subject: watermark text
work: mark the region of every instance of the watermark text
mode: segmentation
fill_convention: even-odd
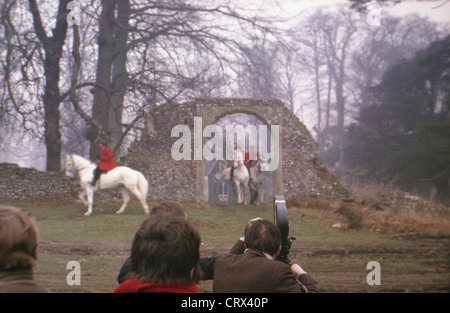
[[[66,278],[66,281],[69,286],[77,285],[81,285],[81,266],[79,262],[75,261],[71,261],[67,263],[66,269],[71,270],[68,274]]]
[[[267,165],[261,171],[274,171],[278,168],[280,160],[279,156],[280,144],[280,125],[270,125],[270,136],[271,148],[269,152],[268,141],[269,137],[267,125],[248,125],[244,127],[243,125],[226,125],[224,137],[224,131],[219,125],[208,125],[203,128],[202,121],[202,117],[194,117],[194,124],[193,135],[190,128],[186,125],[177,125],[172,128],[171,136],[180,138],[174,142],[171,148],[171,155],[174,160],[192,160],[192,141],[193,143],[193,160],[224,160],[224,153],[226,160],[233,160],[233,152],[235,148],[242,149],[246,146],[246,140],[248,137],[249,147],[255,147],[249,150],[249,160],[256,160],[259,156]],[[206,142],[203,146],[203,138],[211,138]],[[224,139],[225,137],[225,150],[224,147]]]
[[[66,20],[69,26],[77,25],[78,27],[81,23],[81,18],[80,20],[81,13],[80,4],[76,1],[70,1],[67,5],[66,9],[70,11],[67,16]]]
[[[381,267],[379,262],[375,261],[370,261],[369,263],[368,261],[366,268],[367,270],[371,270],[368,274],[366,278],[366,281],[368,285],[373,286],[377,285],[377,286],[381,285]]]

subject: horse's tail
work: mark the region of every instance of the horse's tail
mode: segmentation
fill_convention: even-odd
[[[139,190],[143,197],[143,199],[146,199],[148,191],[148,182],[144,175],[142,173],[138,172],[138,186],[137,186]]]

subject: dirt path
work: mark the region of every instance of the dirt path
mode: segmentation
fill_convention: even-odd
[[[293,246],[290,252],[290,258],[308,259],[310,267],[323,292],[450,292],[450,238],[404,238],[398,244],[380,245],[359,245],[345,246],[321,244],[317,245]],[[43,242],[40,247],[40,253],[49,255],[106,256],[126,258],[129,254],[129,244],[110,244]],[[383,285],[375,288],[367,286],[365,278],[368,272],[365,268],[368,260],[381,260],[385,263],[392,264],[383,268]],[[207,257],[216,256],[229,250],[232,245],[216,244],[201,245],[201,257]],[[212,292],[212,281],[200,282],[199,288],[201,292]]]
[[[430,238],[424,239],[405,240],[401,245],[355,245],[351,246],[327,245],[307,245],[303,246],[293,245],[290,252],[293,255],[298,255],[310,257],[338,255],[352,255],[356,256],[367,255],[371,255],[414,256],[435,256],[450,257],[450,250],[449,239],[445,238]],[[74,255],[79,255],[83,256],[90,255],[102,255],[125,256],[129,254],[130,248],[128,244],[113,244],[103,243],[99,244],[85,243],[47,242],[41,244],[39,249],[40,253],[49,254]],[[222,244],[209,244],[201,246],[201,252],[202,256],[214,256],[229,251],[232,245]]]

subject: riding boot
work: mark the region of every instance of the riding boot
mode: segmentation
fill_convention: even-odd
[[[95,187],[96,183],[100,176],[100,171],[98,167],[94,170],[94,177],[90,184],[94,187]]]

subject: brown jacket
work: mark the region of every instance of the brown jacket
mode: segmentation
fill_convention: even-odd
[[[20,270],[22,271],[0,272],[0,293],[48,293],[51,291],[46,288],[40,285],[35,281],[33,279],[32,270]]]
[[[289,265],[266,258],[262,252],[250,249],[243,254],[228,254],[217,256],[214,266],[214,271],[213,292],[220,293],[299,293],[303,292],[298,282]],[[317,292],[317,284],[308,274],[301,274],[299,280],[308,288],[309,292]]]

